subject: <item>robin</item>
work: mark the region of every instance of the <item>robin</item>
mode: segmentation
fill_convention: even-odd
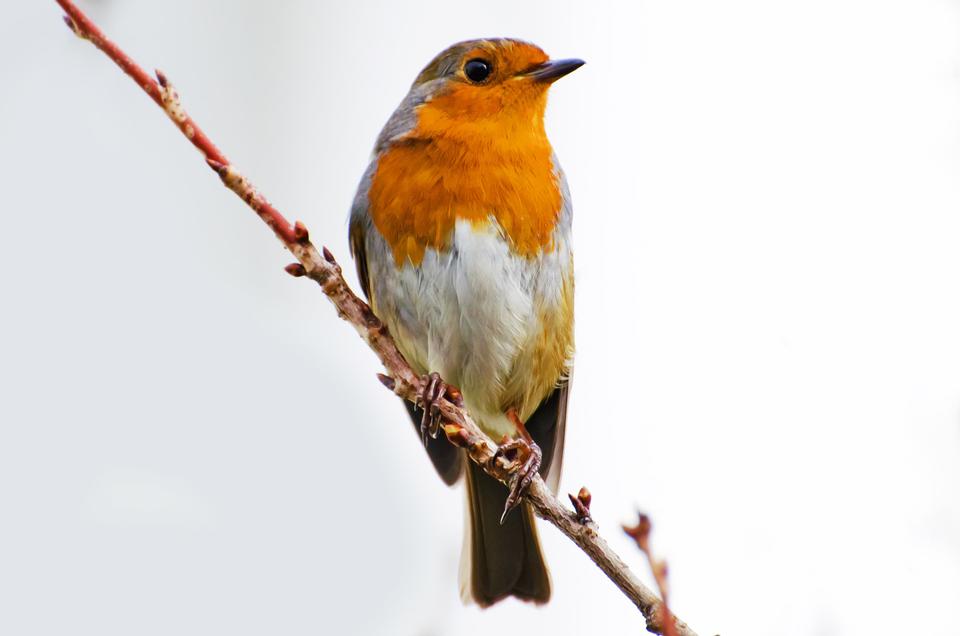
[[[583,65],[581,59],[552,60],[536,45],[513,39],[484,39],[457,43],[440,53],[423,69],[377,139],[372,160],[361,181],[350,215],[349,238],[363,290],[377,316],[386,324],[407,361],[426,381],[417,406],[405,403],[441,479],[453,485],[465,470],[469,513],[460,570],[462,598],[486,607],[508,596],[540,604],[550,599],[550,581],[529,505],[521,504],[519,513],[507,514],[521,498],[523,488],[537,471],[555,491],[559,480],[573,348],[573,271],[570,198],[565,178],[545,133],[544,116],[548,89],[553,82]],[[520,469],[509,490],[491,478],[444,439],[437,439],[438,422],[432,403],[449,394],[460,397],[481,428],[494,439],[523,451]]]

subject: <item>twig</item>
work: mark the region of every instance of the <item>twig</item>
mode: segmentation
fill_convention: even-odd
[[[298,262],[287,266],[286,271],[294,276],[305,276],[315,280],[336,308],[339,315],[353,326],[379,358],[388,374],[379,376],[382,383],[400,397],[413,402],[422,388],[422,381],[404,359],[385,326],[365,303],[352,292],[331,252],[324,247],[320,252],[310,240],[306,227],[299,221],[292,225],[242,176],[183,109],[174,87],[162,73],[158,72],[156,81],[103,34],[101,30],[69,0],[56,0],[66,14],[65,20],[76,35],[91,42],[119,66],[163,109],[186,137],[203,155],[208,165],[216,171],[225,185],[247,203],[273,231]],[[565,508],[540,478],[536,476],[524,496],[539,516],[549,521],[578,545],[642,612],[651,631],[662,634],[657,619],[661,603],[654,593],[642,584],[619,557],[597,533],[596,525]],[[515,468],[504,460],[492,461],[498,446],[482,432],[464,408],[444,399],[437,402],[445,435],[450,442],[466,450],[468,456],[494,478],[506,484]],[[677,619],[677,636],[696,636],[695,632]]]
[[[638,513],[638,523],[634,526],[623,525],[624,532],[634,540],[647,559],[660,593],[661,603],[657,617],[658,626],[662,626],[662,636],[677,636],[677,631],[669,609],[667,580],[668,570],[666,562],[655,558],[650,547],[649,536],[652,528],[652,524],[649,517],[642,513]]]

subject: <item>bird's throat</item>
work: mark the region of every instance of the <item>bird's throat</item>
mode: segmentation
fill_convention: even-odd
[[[438,109],[425,109],[420,115],[417,128],[407,137],[381,153],[369,192],[370,214],[377,228],[390,246],[398,266],[408,262],[419,265],[427,248],[442,251],[448,248],[457,220],[468,220],[477,224],[496,222],[515,253],[528,257],[552,249],[553,232],[562,206],[562,196],[550,146],[543,131],[542,115],[522,121],[504,121],[499,118],[458,118]]]

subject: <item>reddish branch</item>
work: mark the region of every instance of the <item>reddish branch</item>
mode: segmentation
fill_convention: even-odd
[[[639,513],[637,525],[633,526],[624,525],[622,530],[636,542],[639,549],[643,552],[647,559],[659,590],[662,601],[659,608],[658,616],[659,626],[662,626],[662,636],[677,636],[675,625],[671,618],[668,601],[667,572],[667,562],[655,558],[650,547],[649,538],[652,527],[652,523],[647,515]]]
[[[156,80],[147,73],[112,41],[108,39],[94,23],[69,0],[57,1],[66,14],[64,20],[77,36],[89,41],[116,63],[156,104],[162,108],[190,142],[197,148],[212,167],[230,166],[230,162],[181,107],[178,94],[162,72],[156,70]],[[251,188],[250,199],[245,199],[248,204],[288,247],[295,239],[292,225],[269,202]]]
[[[76,35],[93,43],[137,83],[167,114],[184,135],[202,154],[208,165],[217,172],[224,184],[246,202],[271,229],[298,261],[285,268],[290,275],[314,279],[335,306],[341,318],[352,324],[378,357],[388,374],[379,376],[382,383],[397,395],[412,402],[416,399],[422,387],[422,380],[408,365],[385,327],[368,306],[352,292],[342,275],[340,266],[326,247],[319,251],[311,242],[306,227],[299,221],[292,226],[233,166],[182,108],[177,91],[160,71],[152,78],[114,43],[69,0],[56,0],[66,13],[65,21]],[[622,560],[597,533],[596,525],[589,519],[589,494],[584,488],[575,500],[576,513],[566,509],[537,475],[524,495],[540,517],[549,521],[582,549],[640,610],[646,619],[648,630],[665,635],[659,613],[662,604],[655,594],[641,583]],[[469,458],[502,483],[508,483],[517,466],[502,458],[493,460],[497,447],[479,428],[465,409],[445,399],[437,402],[447,440],[466,451]],[[675,633],[679,636],[697,636],[684,622],[675,619]]]

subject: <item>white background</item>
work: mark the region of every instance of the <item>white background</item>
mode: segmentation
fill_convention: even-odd
[[[646,566],[618,529],[640,507],[654,517],[653,547],[670,561],[674,608],[702,635],[960,634],[960,4],[954,0],[649,0],[634,2],[321,2],[88,0],[81,4],[146,67],[162,67],[180,89],[189,112],[273,201],[348,264],[345,216],[376,135],[420,68],[447,44],[473,36],[510,35],[535,41],[555,57],[583,57],[589,64],[553,88],[547,128],[571,182],[575,205],[578,351],[563,490],[591,487],[596,518],[612,543],[648,581]],[[282,273],[289,257],[255,217],[221,185],[158,109],[95,49],[69,35],[53,1],[7,2],[0,26],[0,175],[3,205],[0,247],[0,634],[637,634],[643,626],[634,609],[566,539],[549,527],[540,528],[554,576],[555,599],[540,610],[510,601],[485,612],[460,606],[456,586],[463,495],[436,480],[399,403],[375,382],[376,359],[311,284]]]

